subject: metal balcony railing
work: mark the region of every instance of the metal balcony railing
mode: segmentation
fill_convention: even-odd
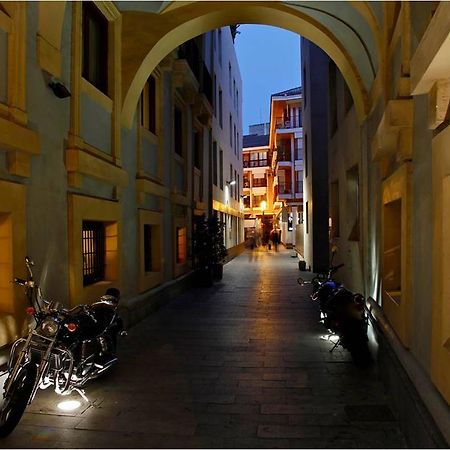
[[[244,160],[243,162],[243,166],[244,168],[255,167],[264,167],[269,165],[269,160],[267,159],[262,159],[258,160]]]
[[[292,193],[292,189],[290,184],[283,183],[279,183],[278,186],[278,194],[281,195],[290,194]]]
[[[298,128],[302,126],[301,116],[302,115],[298,114],[293,116],[287,117],[278,117],[275,119],[276,123],[276,128],[279,129],[285,129]]]
[[[278,162],[282,162],[291,161],[291,150],[286,148],[282,148],[277,150],[277,160]]]
[[[258,187],[267,187],[267,180],[265,178],[255,179],[257,178],[253,179],[252,186],[253,188]]]

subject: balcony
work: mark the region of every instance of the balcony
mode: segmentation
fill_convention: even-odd
[[[278,195],[289,195],[289,197],[292,193],[292,188],[290,183],[278,183]]]
[[[291,150],[286,148],[282,148],[277,150],[277,162],[291,162]]]
[[[262,167],[266,167],[269,166],[270,160],[268,159],[260,159],[258,160],[243,160],[243,167],[246,168]]]
[[[258,187],[267,187],[267,179],[265,178],[254,178],[253,181],[252,186],[253,188]]]
[[[279,117],[275,118],[276,129],[280,129],[284,130],[289,129],[298,128],[302,127],[301,116],[300,114],[289,117]]]

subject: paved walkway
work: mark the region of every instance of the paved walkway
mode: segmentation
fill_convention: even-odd
[[[330,342],[319,339],[324,332],[318,321],[317,305],[308,300],[308,287],[297,286],[298,267],[296,259],[290,257],[292,251],[268,252],[256,251],[243,254],[225,266],[223,281],[210,288],[195,289],[175,300],[132,329],[120,347],[120,363],[113,373],[91,383],[86,392],[91,402],[73,413],[59,413],[55,404],[62,399],[52,392],[40,391],[13,434],[0,443],[0,447],[99,448],[177,448],[198,447],[221,448],[397,448],[406,446],[397,423],[388,407],[383,387],[377,379],[377,368],[362,370],[355,367],[346,351],[338,350],[329,354]]]

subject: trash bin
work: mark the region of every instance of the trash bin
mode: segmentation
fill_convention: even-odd
[[[306,261],[302,260],[299,260],[298,265],[300,271],[306,271]]]

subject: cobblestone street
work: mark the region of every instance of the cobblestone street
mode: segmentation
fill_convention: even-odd
[[[103,448],[185,448],[190,447],[231,448],[392,448],[406,447],[393,414],[387,405],[387,399],[375,366],[365,370],[355,367],[346,351],[339,349],[329,353],[332,343],[321,338],[325,331],[319,323],[317,306],[308,298],[309,286],[301,287],[295,282],[299,274],[297,260],[291,257],[292,251],[268,252],[256,251],[243,253],[225,266],[223,281],[210,288],[199,288],[182,295],[130,330],[127,338],[120,340],[119,364],[112,373],[87,385],[86,394],[90,401],[74,413],[60,413],[55,406],[62,399],[50,390],[40,392],[11,436],[0,443],[1,448]]]

